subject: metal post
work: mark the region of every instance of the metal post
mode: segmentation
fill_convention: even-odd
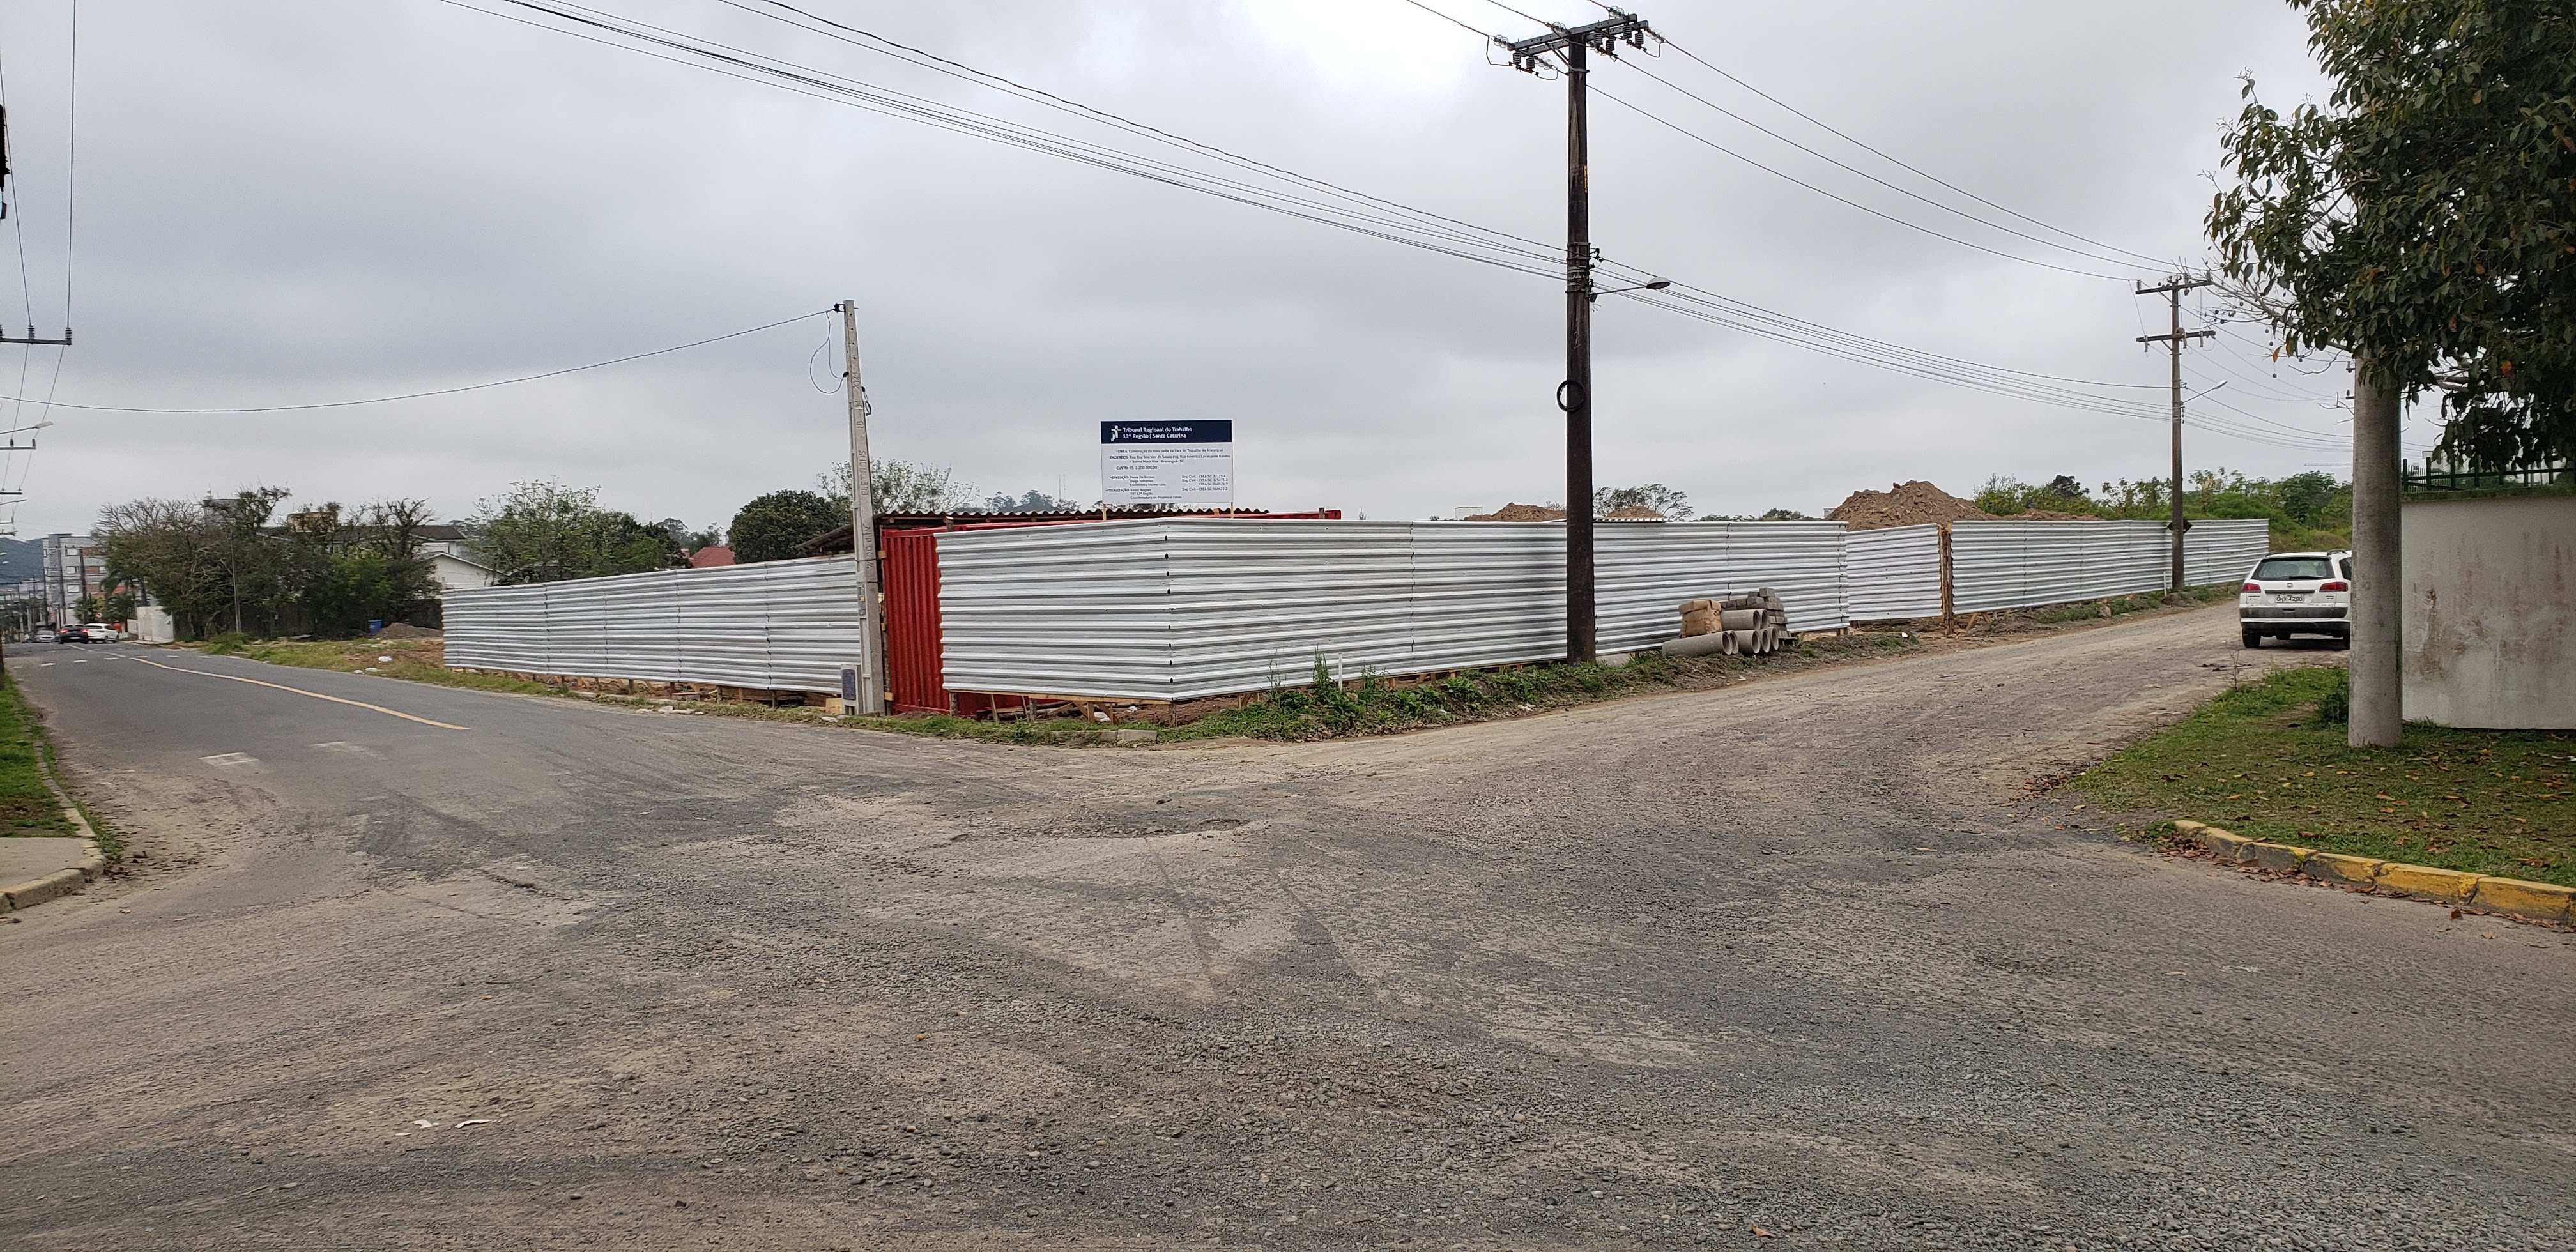
[[[1585,42],[1577,40],[1565,50],[1569,93],[1567,244],[1567,364],[1559,402],[1566,415],[1566,588],[1567,660],[1588,663],[1596,658],[1596,585],[1594,548],[1590,315],[1592,303],[1592,259],[1588,219],[1588,72]]]
[[[2401,557],[2399,398],[2365,359],[2356,363],[2354,392],[2352,625],[2350,642],[2348,744],[2354,747],[2397,747],[2402,731],[2403,570]]]
[[[870,408],[862,386],[854,301],[845,301],[837,306],[845,326],[845,389],[848,406],[851,478],[851,519],[854,562],[856,568],[862,643],[859,661],[861,676],[858,713],[883,714],[887,691],[881,623],[872,462],[870,458],[867,425]]]

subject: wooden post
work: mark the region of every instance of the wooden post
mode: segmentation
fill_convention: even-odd
[[[1951,523],[1937,523],[1941,611],[1944,634],[1954,633],[1956,627],[1954,589],[1954,550]]]

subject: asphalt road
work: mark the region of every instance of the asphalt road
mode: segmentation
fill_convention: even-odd
[[[1357,742],[1070,750],[1014,748],[497,696],[126,647],[12,649],[10,669],[53,719],[77,776],[143,853],[132,874],[0,926],[1,1239],[22,1248],[1119,1247],[2571,1248],[2576,1234],[2576,935],[2240,875],[2119,843],[2075,797],[2034,788],[2204,699],[2240,667],[2319,658],[2239,648],[2225,608],[1470,727]]]

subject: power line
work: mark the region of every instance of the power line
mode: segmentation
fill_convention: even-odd
[[[1907,229],[2004,259],[2075,275],[2125,282],[2133,281],[2134,275],[2105,273],[2080,269],[2025,257],[1981,244],[1913,222],[1843,196],[1767,165],[1601,88],[1595,87],[1595,94],[1727,156],[1819,195]]]
[[[2171,263],[2063,229],[1972,192],[1894,156],[1822,121],[1699,56],[1688,48],[1667,38],[1666,45],[1687,58],[1743,89],[1831,135],[1906,171],[1962,196],[2027,223],[2080,242],[2129,257],[2150,266],[2163,266]]]
[[[943,73],[1156,139],[1260,177],[1295,182],[1293,193],[1166,162],[946,105],[778,57],[713,43],[562,0],[498,0],[515,8],[581,26],[573,30],[456,0],[443,0],[458,8],[610,47],[1038,152],[1393,242],[1533,275],[1556,276],[1562,257],[1536,241],[1341,187],[1134,122],[811,14],[775,0],[765,3],[855,36],[941,63]],[[1839,355],[1875,365],[1894,360],[1907,372],[2063,407],[2118,412],[2119,400],[2071,389],[2082,386],[2129,389],[2137,384],[2067,380],[1942,357],[1804,322],[1750,304],[1722,306],[1725,324],[1821,351],[1820,338]],[[1713,293],[1676,284],[1693,299],[1725,301]],[[832,33],[781,18],[790,26],[836,38]]]
[[[697,348],[762,332],[824,314],[817,312],[794,316],[765,324],[678,345],[582,365],[470,385],[354,400],[284,405],[234,407],[170,408],[55,402],[55,407],[81,411],[165,415],[206,415],[290,412],[353,407],[475,392],[579,373]]]
[[[1954,216],[2037,244],[2091,260],[2126,267],[2134,263],[2122,258],[2071,246],[2001,224],[1941,202],[1860,169],[1765,126],[1680,85],[1639,63],[1630,67],[1646,77],[1733,120],[1855,176]],[[1790,177],[1768,165],[1751,162],[1783,179]]]

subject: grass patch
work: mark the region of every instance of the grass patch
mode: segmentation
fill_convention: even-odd
[[[33,709],[25,703],[14,681],[0,671],[0,837],[32,836],[61,838],[75,833],[43,777],[48,747],[43,738],[40,723]]]
[[[516,694],[554,694],[553,687],[495,674],[446,668],[441,638],[268,641],[251,640],[229,632],[189,646],[207,654],[236,656],[272,664],[353,673],[363,672],[428,684]]]
[[[2224,693],[2183,723],[2131,747],[2078,779],[2076,784],[2105,804],[2204,821],[2241,835],[2338,852],[2576,886],[2576,800],[2568,790],[2576,772],[2576,732],[2464,730],[2410,723],[2396,749],[2353,749],[2335,715],[2346,699],[2346,674],[2340,667],[2305,667],[2278,672]]]
[[[2225,583],[2195,587],[2179,592],[2156,592],[2069,604],[2044,606],[2010,612],[2033,622],[2047,624],[2122,616],[2183,603],[2205,604],[2233,600],[2239,593],[2242,582],[2231,580]]]
[[[1770,657],[1724,656],[1672,658],[1653,651],[1637,653],[1626,665],[1550,663],[1503,670],[1468,671],[1424,682],[1395,682],[1364,674],[1357,682],[1335,683],[1318,666],[1311,686],[1272,689],[1237,707],[1162,733],[1165,740],[1237,736],[1298,740],[1390,733],[1409,729],[1482,720],[1645,693],[1705,688],[1763,672],[1783,672],[1910,651],[1921,645],[1912,638],[1876,633],[1809,639]]]

